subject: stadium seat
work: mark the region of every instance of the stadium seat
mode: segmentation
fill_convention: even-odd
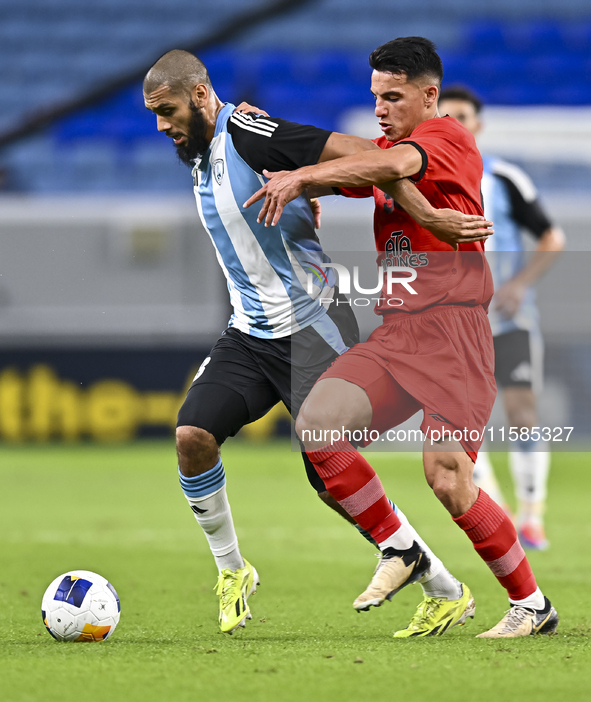
[[[537,21],[530,21],[509,23],[505,26],[504,30],[506,45],[508,49],[518,53],[529,54],[560,50],[562,47],[563,42],[561,30],[559,23],[548,21]]]
[[[369,53],[378,44],[396,35],[424,34],[438,42],[444,63],[444,84],[460,83],[471,87],[490,104],[515,105],[554,104],[591,105],[591,10],[587,0],[561,0],[559,13],[555,0],[497,0],[494,6],[459,0],[402,0],[394,5],[386,0],[366,0],[362,7],[357,0],[324,0],[255,28],[230,45],[207,49],[201,57],[209,68],[214,86],[221,98],[236,103],[245,98],[276,115],[333,129],[339,124],[340,112],[352,106],[371,105]],[[3,7],[3,20],[0,24],[0,63],[11,67],[0,83],[5,99],[0,128],[10,128],[27,114],[48,107],[142,65],[148,66],[160,53],[175,46],[181,47],[247,8],[261,5],[263,0],[243,0],[238,6],[234,0],[171,0],[164,5],[158,0],[90,0],[81,6],[79,0],[27,0],[26,5],[15,3]],[[126,171],[101,165],[92,186],[106,188],[107,172],[121,188],[141,189],[148,182],[149,146],[154,143],[154,164],[162,157],[153,117],[145,111],[139,82],[102,103],[65,118],[48,133],[60,148],[50,156],[45,152],[42,178],[31,177],[32,187],[64,189],[90,187],[90,180],[80,183],[65,171],[94,153],[89,144],[93,139],[123,160],[130,158],[136,144],[142,143],[137,166]],[[27,158],[33,158],[24,143],[6,153],[24,170]]]

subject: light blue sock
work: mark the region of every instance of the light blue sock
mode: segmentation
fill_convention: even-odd
[[[215,492],[224,486],[226,482],[225,473],[221,458],[220,458],[214,467],[202,474],[191,477],[187,477],[182,474],[179,467],[178,471],[181,487],[187,498],[193,499],[205,497]]]

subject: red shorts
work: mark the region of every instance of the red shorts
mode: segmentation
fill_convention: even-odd
[[[377,430],[380,434],[403,422],[422,408],[424,415],[421,429],[428,438],[456,438],[475,462],[496,395],[492,333],[486,312],[482,306],[447,305],[433,307],[417,313],[392,313],[384,316],[383,324],[373,332],[367,341],[356,345],[337,359],[319,379],[340,378],[363,388],[369,397],[373,411],[371,430]]]

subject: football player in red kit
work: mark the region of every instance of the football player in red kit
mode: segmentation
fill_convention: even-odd
[[[384,267],[384,288],[376,309],[384,322],[371,336],[342,355],[321,377],[302,406],[295,428],[329,493],[379,544],[382,559],[369,586],[353,603],[358,611],[378,606],[421,575],[425,568],[425,554],[396,516],[372,467],[349,440],[354,431],[386,431],[422,409],[424,440],[423,459],[427,482],[510,596],[510,609],[499,623],[480,637],[496,638],[555,632],[558,614],[540,590],[510,518],[472,480],[473,466],[496,394],[492,337],[486,311],[494,288],[481,241],[447,242],[422,228],[387,195],[389,182],[409,177],[433,206],[482,215],[480,192],[482,161],[472,134],[453,118],[438,116],[437,102],[442,76],[442,64],[431,41],[416,36],[393,40],[375,50],[370,56],[375,112],[384,135],[375,142],[381,149],[314,165],[287,173],[265,174],[271,179],[249,202],[266,197],[258,218],[275,225],[285,204],[307,188],[318,194],[334,187],[347,196],[375,198],[374,230],[379,259]],[[401,275],[410,273],[403,293],[393,291],[391,270]],[[329,442],[331,431],[341,431],[340,440]]]

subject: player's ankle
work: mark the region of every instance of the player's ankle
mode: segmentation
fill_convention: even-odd
[[[381,542],[378,540],[378,545],[383,554],[388,549],[393,549],[397,551],[404,551],[410,549],[415,541],[412,532],[406,524],[402,523],[396,532]]]
[[[523,607],[530,609],[543,610],[546,606],[546,600],[542,592],[538,586],[537,588],[532,594],[525,598],[521,599],[515,599],[509,598],[511,605]]]
[[[448,600],[453,600],[460,599],[462,595],[462,587],[460,582],[444,567],[434,576],[430,573],[426,574],[420,581],[423,592],[427,597],[433,597],[444,598]],[[430,578],[427,580],[424,578]]]

